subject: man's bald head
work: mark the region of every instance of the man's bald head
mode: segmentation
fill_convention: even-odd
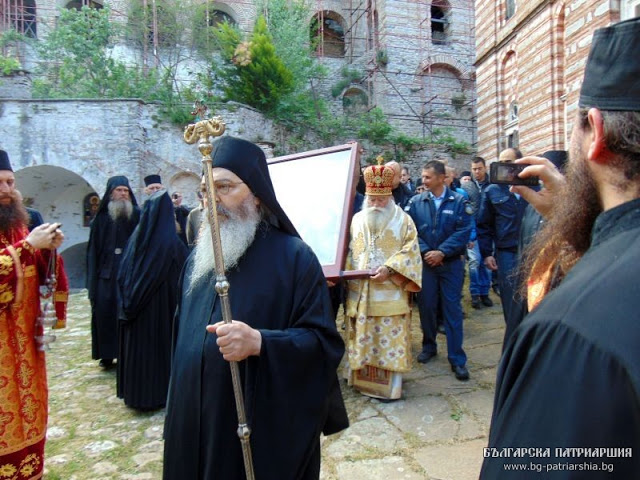
[[[524,158],[520,150],[516,148],[507,148],[500,153],[499,158],[499,162],[513,162],[517,159]]]

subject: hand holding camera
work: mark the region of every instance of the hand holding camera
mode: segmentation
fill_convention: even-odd
[[[539,212],[543,217],[547,217],[553,208],[556,197],[559,192],[566,184],[565,178],[550,160],[542,157],[526,157],[515,161],[516,164],[524,164],[525,168],[521,173],[524,178],[534,177],[539,178],[544,188],[537,191],[525,186],[511,186],[511,192],[519,194]]]
[[[539,186],[539,178],[536,176],[527,175],[521,177],[520,174],[530,165],[525,163],[495,162],[490,165],[490,183],[512,185]]]

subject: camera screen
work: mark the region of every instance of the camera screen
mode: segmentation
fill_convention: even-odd
[[[490,182],[499,184],[518,185],[537,186],[540,180],[536,177],[530,177],[525,179],[518,177],[519,173],[526,168],[529,164],[517,164],[501,162],[495,162],[490,165]]]
[[[518,174],[525,168],[515,164],[500,164],[497,170],[496,180],[507,183],[511,183],[518,179]]]

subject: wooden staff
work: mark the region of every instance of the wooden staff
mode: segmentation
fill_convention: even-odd
[[[211,154],[213,147],[208,138],[222,135],[225,130],[225,124],[219,116],[186,126],[184,137],[185,142],[192,144],[198,141],[198,147],[201,154],[205,175],[207,207],[207,214],[211,229],[216,278],[215,289],[220,299],[222,307],[222,316],[224,323],[232,323],[232,317],[228,293],[230,286],[226,278],[223,257],[217,213],[215,186],[212,173],[212,161]],[[237,409],[238,425],[237,433],[241,443],[246,476],[247,480],[255,480],[251,451],[250,440],[251,432],[246,420],[243,392],[240,380],[239,366],[237,361],[231,361],[230,364],[234,394]]]

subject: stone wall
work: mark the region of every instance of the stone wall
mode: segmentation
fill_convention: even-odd
[[[605,0],[578,0],[571,2],[544,0],[517,3],[516,15],[505,20],[504,3],[487,0],[476,0],[477,17],[476,22],[478,117],[478,154],[491,162],[505,146],[505,135],[510,126],[518,128],[520,147],[524,154],[539,154],[552,149],[567,149],[573,119],[576,113],[580,87],[593,31],[619,20],[618,3]],[[519,106],[518,121],[510,123],[509,108],[513,101]]]
[[[474,13],[472,0],[449,0],[441,2],[447,17],[447,39],[443,42],[431,37],[431,6],[429,2],[373,0],[359,1],[324,0],[310,3],[309,27],[315,14],[320,12],[339,21],[344,29],[345,55],[339,58],[319,55],[318,60],[328,69],[329,75],[316,86],[319,95],[328,100],[333,115],[343,114],[342,97],[332,98],[331,89],[341,78],[340,70],[346,66],[363,71],[363,80],[357,87],[366,93],[369,99],[369,108],[376,106],[382,109],[391,123],[404,134],[428,141],[435,134],[444,130],[475,148],[476,143],[474,49]],[[170,47],[160,47],[157,53],[161,65],[175,65],[177,73],[177,84],[185,86],[208,64],[191,46],[190,27],[187,23],[178,44]],[[245,33],[251,30],[257,13],[252,1],[227,0],[213,2],[209,8],[221,10],[231,16]],[[38,38],[43,39],[55,24],[59,9],[65,6],[66,0],[44,0],[38,3]],[[128,63],[142,63],[142,51],[123,37],[110,47],[113,57]],[[130,0],[108,0],[103,3],[111,7],[112,20],[126,25]],[[34,69],[38,63],[34,52],[27,49],[21,59],[26,69]],[[385,64],[376,61],[377,53],[384,53],[389,61]],[[453,97],[464,98],[464,105],[458,109],[453,103]],[[153,64],[154,60],[149,50],[147,60]]]
[[[429,138],[433,129],[450,129],[455,137],[473,145],[475,141],[475,128],[473,102],[475,98],[474,71],[474,43],[473,28],[474,20],[473,3],[465,0],[449,1],[448,15],[447,40],[439,42],[432,37],[430,3],[383,1],[384,14],[380,20],[380,41],[390,61],[376,70],[373,79],[377,103],[407,134]],[[452,104],[452,97],[465,95],[470,104],[458,111]]]
[[[108,178],[114,175],[127,175],[140,205],[144,201],[143,178],[150,173],[159,173],[169,191],[180,190],[184,196],[184,205],[195,206],[201,168],[201,157],[196,145],[187,145],[183,140],[182,128],[163,122],[159,107],[136,100],[50,100],[0,99],[0,148],[8,151],[17,179],[17,185],[27,203],[40,211],[46,221],[63,222],[66,239],[62,252],[74,252],[67,261],[69,269],[76,272],[74,281],[79,281],[84,275],[84,255],[77,254],[88,239],[89,229],[84,224],[83,200],[86,195],[93,192],[103,195]],[[215,112],[225,119],[228,134],[254,141],[273,141],[281,136],[270,122],[255,110],[238,104],[232,104]]]

